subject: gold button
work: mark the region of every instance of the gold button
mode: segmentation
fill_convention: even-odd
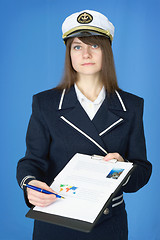
[[[109,209],[107,207],[104,211],[105,216],[106,215],[109,214]]]

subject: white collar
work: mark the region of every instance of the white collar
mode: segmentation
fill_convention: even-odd
[[[106,96],[106,92],[104,86],[102,88],[98,96],[94,102],[93,102],[86,97],[79,89],[76,84],[76,82],[74,85],[77,96],[78,99],[81,104],[83,100],[84,101],[85,101],[89,102],[93,104],[99,104],[104,101],[104,100]]]

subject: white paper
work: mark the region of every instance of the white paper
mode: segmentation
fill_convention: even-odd
[[[55,202],[49,206],[43,208],[35,206],[34,210],[48,213],[66,217],[81,220],[88,222],[93,223],[99,213],[111,195],[129,172],[133,165],[132,163],[120,162],[112,163],[114,162],[106,162],[102,160],[96,160],[91,157],[92,156],[80,154],[76,154],[68,163],[65,167],[56,177],[54,181],[51,186],[53,190],[66,199],[59,199]]]

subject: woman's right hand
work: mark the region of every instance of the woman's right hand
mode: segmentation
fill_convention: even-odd
[[[53,194],[47,194],[36,191],[29,188],[27,188],[27,194],[29,202],[33,205],[41,207],[45,207],[49,205],[57,200],[56,196]],[[44,189],[51,192],[55,193],[46,183],[36,180],[31,180],[28,184],[35,186],[39,188]]]

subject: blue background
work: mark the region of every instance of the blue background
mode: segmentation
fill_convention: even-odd
[[[61,25],[64,19],[73,12],[88,9],[96,10],[101,12],[107,16],[115,26],[115,37],[113,43],[113,49],[118,80],[120,87],[125,90],[145,98],[144,121],[148,158],[153,163],[153,173],[148,185],[136,193],[130,194],[125,194],[129,225],[129,240],[136,240],[147,239],[156,240],[160,239],[159,230],[160,225],[159,188],[159,151],[160,147],[159,142],[159,136],[160,132],[159,125],[160,110],[159,105],[159,96],[160,80],[159,76],[160,62],[160,33],[159,29],[160,19],[159,15],[160,9],[160,2],[155,0],[142,1],[138,0],[131,1],[127,0],[104,0],[100,1],[94,0],[69,1],[43,0],[0,0],[0,7],[0,103],[1,115],[0,122],[1,130],[0,134],[1,158],[1,172],[0,176],[1,190],[0,207],[1,205],[0,218],[0,240],[27,240],[31,239],[33,220],[24,217],[28,209],[23,202],[23,194],[16,182],[16,166],[19,158],[23,157],[25,150],[25,135],[31,111],[32,95],[36,93],[53,87],[57,85],[61,78],[63,70],[65,47],[61,38]]]

